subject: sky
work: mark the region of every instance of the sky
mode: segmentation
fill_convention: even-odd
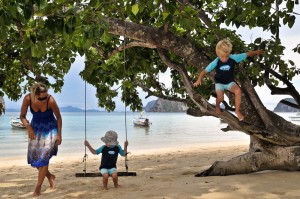
[[[280,31],[280,38],[282,43],[286,48],[284,52],[283,59],[286,60],[293,60],[297,67],[300,68],[300,53],[295,53],[291,50],[300,44],[300,16],[296,16],[296,20],[294,25],[292,29],[288,28],[288,26],[281,26]],[[271,95],[271,91],[265,86],[262,87],[255,87],[255,89],[264,104],[268,109],[273,110],[277,104],[281,99],[288,98],[292,97],[288,95]],[[259,37],[266,38],[270,38],[270,36],[267,32],[263,32],[257,28],[251,29],[240,28],[237,30],[237,34],[240,34],[246,43],[250,43],[254,41],[255,38]],[[295,88],[300,92],[300,75],[294,77],[292,82]],[[297,4],[294,11],[300,15],[300,6]],[[286,86],[281,86],[284,87]]]
[[[59,107],[72,106],[84,109],[85,105],[85,82],[80,78],[79,73],[84,69],[84,57],[77,56],[75,63],[73,63],[69,72],[65,77],[64,81],[64,85],[61,93],[54,93],[53,90],[49,90],[49,94],[53,95]],[[298,16],[292,30],[286,26],[280,27],[280,37],[282,42],[286,47],[283,58],[284,60],[290,59],[294,61],[299,69],[300,65],[300,54],[292,52],[292,49],[296,47],[297,44],[300,44],[300,17]],[[263,103],[268,109],[273,110],[279,101],[284,98],[291,97],[284,95],[272,95],[269,89],[265,86],[255,88]],[[243,40],[247,43],[253,42],[254,38],[261,37],[267,38],[269,37],[268,33],[262,31],[256,28],[250,30],[245,28],[238,28],[237,33],[241,35]],[[86,88],[87,96],[87,100],[86,105],[87,109],[94,109],[105,110],[98,107],[97,99],[95,95],[96,89],[88,83]],[[22,98],[16,102],[14,101],[10,101],[6,96],[4,97],[6,108],[20,109],[22,102]],[[156,97],[150,97],[145,99],[146,94],[140,88],[139,95],[143,101],[143,105],[146,106],[148,102],[157,99]],[[170,78],[168,73],[164,74],[161,74],[159,78],[167,87],[171,86]],[[124,111],[125,105],[121,102],[120,95],[115,98],[116,103],[116,107],[115,111]],[[292,82],[297,90],[300,86],[300,77],[296,76]],[[300,13],[299,4],[294,12]]]

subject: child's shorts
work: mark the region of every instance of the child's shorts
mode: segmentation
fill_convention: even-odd
[[[223,90],[221,91],[228,90],[230,91],[231,87],[236,83],[234,82],[230,82],[232,83],[224,84],[217,83],[216,82],[215,87],[216,92],[218,90]]]
[[[111,177],[112,173],[116,173],[117,171],[117,169],[115,168],[108,169],[104,168],[103,167],[100,171],[100,172],[102,175],[106,173],[108,173]]]

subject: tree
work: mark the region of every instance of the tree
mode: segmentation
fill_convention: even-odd
[[[300,134],[300,127],[285,120],[265,107],[261,101],[254,88],[266,84],[274,94],[290,94],[296,101],[295,107],[299,107],[299,94],[290,82],[299,72],[292,60],[285,61],[281,58],[285,47],[281,44],[279,32],[281,24],[292,28],[295,21],[294,7],[298,4],[298,0],[268,0],[264,1],[230,0],[225,1],[217,0],[196,1],[192,0],[157,0],[153,1],[143,0],[113,0],[109,1],[95,0],[86,1],[80,0],[26,0],[20,1],[2,0],[0,4],[1,58],[0,83],[1,95],[6,94],[10,99],[17,100],[33,81],[43,81],[59,92],[63,84],[63,77],[68,71],[77,54],[86,56],[85,68],[80,74],[83,79],[96,87],[99,106],[111,111],[115,108],[114,98],[120,90],[122,94],[122,100],[134,111],[143,108],[136,88],[141,87],[150,96],[155,96],[166,99],[184,102],[189,106],[187,113],[194,116],[216,116],[214,105],[207,101],[216,96],[212,80],[212,75],[205,80],[205,84],[198,88],[192,87],[192,82],[196,80],[200,70],[204,69],[215,57],[215,45],[221,38],[229,38],[234,45],[234,52],[241,52],[263,48],[267,52],[262,56],[245,62],[238,67],[236,76],[243,92],[241,110],[246,115],[245,122],[241,122],[228,110],[232,110],[233,94],[226,92],[230,102],[224,102],[226,108],[219,117],[229,124],[225,130],[237,130],[250,136],[249,152],[225,162],[216,162],[208,169],[195,176],[226,175],[249,173],[268,169],[299,170]],[[255,38],[253,43],[247,45],[231,27],[258,27],[270,33],[270,39]],[[160,81],[159,74],[169,72],[173,87],[168,88]],[[293,50],[300,54],[299,43]],[[279,82],[283,82],[286,88],[278,88]],[[113,85],[120,85],[119,89],[113,89]]]

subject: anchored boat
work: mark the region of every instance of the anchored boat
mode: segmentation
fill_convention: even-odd
[[[21,129],[25,129],[26,128],[20,120],[20,118],[15,118],[17,119],[12,118],[10,121],[11,126],[14,128]]]

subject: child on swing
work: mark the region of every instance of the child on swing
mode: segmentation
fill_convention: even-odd
[[[122,155],[120,156],[125,156],[127,153],[128,140],[124,142],[124,151],[117,140],[118,139],[118,135],[115,131],[111,131],[111,130],[106,132],[105,136],[100,139],[106,144],[99,147],[101,148],[96,149],[92,148],[88,141],[84,142],[85,146],[87,146],[91,153],[95,155],[98,154],[102,153],[102,155],[100,167],[100,173],[102,174],[103,178],[103,185],[102,190],[108,190],[108,179],[110,175],[113,179],[114,187],[117,188],[121,185],[118,184],[118,177],[116,164],[117,162],[118,154]]]
[[[245,53],[237,54],[230,54],[232,50],[232,45],[230,41],[225,38],[217,43],[216,48],[216,53],[218,57],[207,66],[200,74],[197,80],[193,85],[196,87],[200,85],[205,74],[210,72],[216,68],[216,73],[214,78],[215,80],[215,88],[217,96],[216,101],[216,114],[219,115],[221,114],[220,104],[224,99],[224,90],[228,90],[235,94],[235,112],[240,122],[244,120],[244,115],[240,112],[241,96],[241,90],[234,80],[234,66],[238,63],[245,60],[247,57],[251,57],[255,55],[260,55],[265,52],[262,50],[250,51]]]

